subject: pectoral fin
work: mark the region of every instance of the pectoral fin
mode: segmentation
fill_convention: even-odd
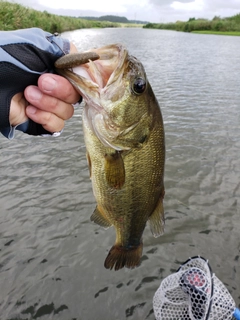
[[[94,211],[90,218],[90,220],[94,222],[102,227],[106,228],[106,229],[108,228],[112,225],[107,218],[104,213],[103,209],[102,209],[98,206],[97,206]]]
[[[121,152],[117,151],[114,152],[105,154],[105,169],[106,179],[109,185],[113,188],[117,189],[121,189],[125,182],[125,172],[124,163],[122,157]]]
[[[150,228],[152,233],[154,237],[158,237],[164,233],[164,213],[163,202],[163,198],[162,196],[159,200],[155,209],[149,218]]]

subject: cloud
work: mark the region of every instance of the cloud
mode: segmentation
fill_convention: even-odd
[[[239,0],[227,0],[229,1],[221,0],[208,0],[210,1],[205,0],[205,11],[210,14],[210,12],[212,17],[216,16],[227,17],[235,15],[239,13],[240,13],[240,11]]]
[[[149,4],[150,3],[154,5],[162,7],[163,6],[169,6],[170,8],[171,4],[175,1],[173,0],[149,0]],[[188,0],[181,0],[177,2],[185,3],[190,2],[189,0]]]
[[[239,0],[184,0],[149,0],[155,10],[155,12],[159,12],[159,22],[174,22],[178,20],[187,21],[190,17],[211,19],[215,16],[225,17],[232,16],[236,14],[240,13]]]
[[[129,6],[142,7],[147,5],[148,1],[149,0],[132,0],[110,1],[106,1],[86,0],[88,1],[64,0],[53,1],[45,0],[38,0],[39,4],[43,6],[47,6],[56,9],[65,9],[74,8],[78,10],[89,10],[103,12],[111,12],[120,13],[127,12],[127,7]]]
[[[180,1],[174,1],[171,5],[172,8],[178,10],[185,11],[183,12],[196,11],[203,11],[204,7],[204,2],[201,0],[196,0],[192,2],[187,2],[187,3]]]
[[[215,10],[220,10],[225,8],[232,9],[238,9],[236,10],[240,11],[239,0],[227,0],[229,1],[221,0],[214,0],[206,1],[206,0],[204,1],[207,8]]]
[[[190,17],[211,19],[215,16],[225,17],[234,15],[240,12],[239,2],[240,0],[120,0],[116,1],[102,0],[86,0],[88,1],[64,0],[8,0],[12,2],[17,2],[29,7],[42,11],[45,10],[51,13],[78,17],[79,16],[93,16],[97,17],[108,14],[125,16],[130,20],[138,20],[154,22],[174,22],[178,20],[187,21]]]

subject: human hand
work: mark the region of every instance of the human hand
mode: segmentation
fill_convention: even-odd
[[[6,137],[10,139],[14,137],[15,130],[19,130],[32,135],[41,135],[50,134],[62,130],[64,125],[64,121],[73,115],[73,109],[72,104],[80,100],[80,96],[67,80],[58,75],[54,74],[54,62],[64,54],[73,53],[77,51],[74,45],[67,40],[56,34],[52,34],[37,28],[24,29],[11,31],[0,31],[0,93],[1,97],[0,104],[0,132]]]
[[[62,130],[64,126],[64,121],[72,117],[74,110],[72,105],[80,100],[80,96],[69,82],[68,80],[58,75],[47,73],[40,76],[38,80],[38,86],[29,85],[24,92],[18,93],[12,97],[10,108],[9,121],[13,127],[30,119],[36,123],[41,124],[46,131],[53,132],[57,132]],[[77,52],[76,47],[71,43],[70,52],[72,53]]]
[[[37,123],[42,125],[45,130],[52,132],[61,131],[64,126],[64,121],[72,117],[74,110],[72,105],[80,100],[80,96],[69,82],[64,78],[58,75],[46,73],[40,76],[38,80],[38,86],[29,85],[23,93],[19,93],[14,96],[11,102],[10,113],[10,124],[13,126],[25,122],[28,118]]]
[[[29,104],[26,108],[26,113],[27,117],[34,121],[42,125],[44,129],[50,132],[57,132],[62,130],[64,126],[64,121],[72,117],[74,110],[72,104],[76,103],[80,100],[80,96],[73,87],[68,80],[58,75],[52,74],[44,74],[39,77],[38,83],[38,87],[34,86],[29,86],[25,89],[24,93],[25,97]]]

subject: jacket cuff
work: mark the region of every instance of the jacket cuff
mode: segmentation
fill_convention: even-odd
[[[46,130],[41,125],[34,122],[30,119],[27,120],[27,121],[18,125],[14,126],[9,125],[11,126],[2,129],[1,132],[4,136],[10,140],[11,140],[14,138],[16,130],[21,131],[30,135],[39,136],[39,135],[44,137],[49,136],[57,137],[58,136],[64,131],[62,130],[58,132],[53,132],[53,133]]]

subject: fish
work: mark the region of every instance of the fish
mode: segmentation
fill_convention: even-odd
[[[58,61],[57,72],[69,80],[83,98],[85,102],[82,116],[83,130],[86,149],[86,154],[94,196],[96,200],[96,207],[90,219],[102,227],[107,228],[114,226],[116,234],[116,240],[109,252],[104,263],[105,268],[118,270],[124,267],[132,269],[140,265],[143,248],[143,235],[147,222],[154,237],[162,235],[164,231],[164,212],[163,201],[165,192],[164,185],[165,150],[165,136],[163,119],[159,104],[148,80],[143,64],[134,56],[130,54],[124,45],[117,43],[89,50],[85,53],[85,59],[71,58],[71,63]],[[88,53],[90,58],[86,61]]]

